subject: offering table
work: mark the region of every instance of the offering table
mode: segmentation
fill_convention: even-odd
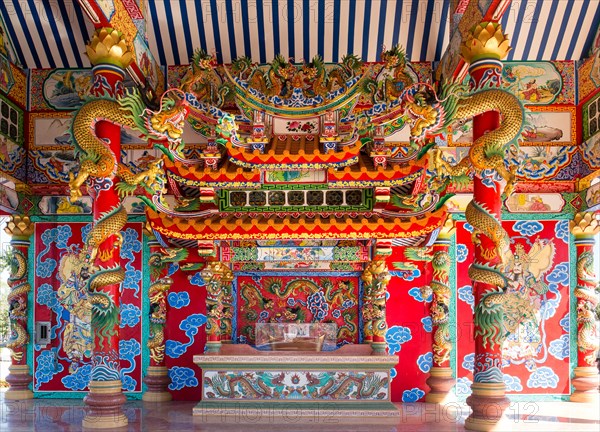
[[[317,352],[311,351],[260,351],[248,345],[240,344],[223,344],[219,352],[194,356],[194,361],[202,370],[202,400],[194,409],[194,415],[201,415],[208,421],[244,416],[251,411],[254,421],[276,422],[278,418],[289,422],[293,419],[313,422],[329,420],[335,422],[360,418],[389,418],[397,420],[399,413],[391,401],[390,384],[390,370],[399,362],[396,355],[374,355],[369,344],[346,345],[334,351]]]

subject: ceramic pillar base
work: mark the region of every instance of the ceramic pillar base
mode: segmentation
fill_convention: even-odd
[[[32,377],[29,373],[29,369],[28,365],[11,365],[9,368],[9,373],[6,379],[10,386],[5,395],[5,399],[10,400],[22,400],[33,399],[33,393],[29,388],[29,386],[32,381]]]
[[[473,383],[471,387],[473,392],[471,396],[467,399],[467,404],[471,407],[473,411],[465,422],[465,429],[485,432],[490,431],[510,430],[506,419],[503,415],[510,402],[505,396],[505,387],[504,383]]]
[[[126,398],[122,391],[122,382],[118,380],[110,381],[91,381],[89,385],[89,392],[83,400],[87,406],[87,413],[82,422],[82,427],[92,429],[116,429],[128,426],[128,420],[122,410],[122,406],[125,402]]]
[[[372,342],[371,345],[372,351],[372,355],[387,355],[387,343],[385,342]]]
[[[431,390],[425,397],[425,402],[431,403],[442,404],[449,402],[455,399],[454,395],[451,390],[455,383],[455,380],[452,376],[452,369],[448,367],[432,367],[430,371],[430,375],[426,382]]]
[[[574,377],[572,380],[573,387],[576,388],[570,397],[570,401],[580,403],[593,403],[597,405],[600,401],[599,387],[600,383],[600,376],[596,367],[576,367],[574,373]]]
[[[207,341],[205,345],[205,353],[208,353],[215,354],[220,352],[222,344],[220,341]]]
[[[146,377],[144,378],[144,382],[147,386],[147,391],[142,395],[142,400],[146,402],[164,402],[172,400],[171,394],[166,390],[171,381],[168,375],[168,369],[164,366],[149,366]]]

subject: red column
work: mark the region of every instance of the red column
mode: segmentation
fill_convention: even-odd
[[[595,237],[600,231],[600,214],[595,215],[591,213],[578,213],[570,224],[571,230],[575,238],[575,245],[577,252],[576,268],[577,272],[577,285],[574,292],[577,302],[576,314],[577,320],[577,366],[574,371],[572,382],[575,389],[570,398],[571,402],[584,402],[593,403],[597,408],[599,401],[598,388],[600,381],[596,360],[598,352],[598,339],[599,335],[595,311],[598,304],[598,296],[596,292],[597,280],[594,271],[594,255]]]
[[[92,311],[92,328],[94,343],[92,362],[91,380],[89,384],[89,392],[84,400],[88,408],[86,416],[83,421],[83,426],[89,428],[113,428],[125,426],[128,422],[121,408],[127,399],[122,392],[119,353],[119,326],[118,311],[120,304],[120,282],[108,285],[100,284],[95,287],[90,286],[90,297],[95,292],[99,293],[99,298],[108,299],[109,308],[117,308],[112,314],[112,319],[107,319],[110,313]],[[115,158],[115,169],[111,176],[102,178],[90,177],[88,181],[88,191],[93,199],[93,223],[95,228],[122,209],[122,203],[116,189],[116,168],[121,155],[120,126],[106,121],[99,121],[95,127],[95,135],[106,142]],[[116,97],[122,92],[124,73],[122,69],[111,64],[99,64],[93,68],[94,75],[93,96]],[[121,269],[120,248],[120,236],[115,233],[105,238],[98,246],[96,256],[91,258],[96,272],[108,269]],[[99,118],[103,113],[98,113]]]
[[[33,393],[29,388],[32,379],[27,361],[27,347],[30,341],[30,336],[28,330],[28,297],[31,290],[28,280],[28,252],[30,244],[30,238],[33,233],[33,225],[28,216],[12,215],[5,230],[11,237],[11,258],[10,275],[8,281],[10,289],[7,299],[9,306],[9,317],[11,324],[11,336],[6,346],[11,350],[11,365],[9,369],[9,374],[6,379],[10,386],[9,390],[5,394],[5,399],[10,400],[33,399]]]
[[[505,388],[502,369],[502,337],[489,337],[489,324],[485,329],[478,318],[478,307],[475,311],[475,353],[474,382],[471,387],[472,394],[466,401],[473,411],[464,424],[467,429],[484,431],[497,429],[510,402],[505,395]],[[500,60],[507,51],[500,51],[498,37],[508,43],[498,23],[483,23],[474,28],[473,39],[467,40],[463,46],[463,54],[471,55],[469,71],[472,79],[472,88],[477,89],[486,86],[500,86],[502,75],[502,64]],[[504,187],[493,169],[475,173],[474,180],[473,204],[486,209],[488,213],[498,221],[501,221],[502,194]],[[501,268],[502,259],[496,251],[496,246],[493,240],[477,231],[474,235],[474,261],[472,266],[483,266],[491,268]],[[500,116],[498,112],[489,111],[473,117],[473,141],[500,126]],[[499,291],[497,286],[479,281],[473,281],[473,292],[475,299],[475,305],[480,305],[487,294]],[[501,332],[501,322],[496,322],[492,331]],[[466,222],[470,222],[468,213]]]

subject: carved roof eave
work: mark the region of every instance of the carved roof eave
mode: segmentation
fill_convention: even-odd
[[[169,177],[178,183],[195,187],[215,187],[220,188],[224,187],[237,188],[256,188],[260,186],[261,182],[261,174],[259,170],[247,171],[240,167],[228,163],[219,170],[205,169],[204,167],[188,166],[172,162],[165,158],[164,165]]]
[[[242,147],[235,146],[230,142],[227,143],[227,152],[230,160],[237,165],[247,168],[255,169],[278,170],[324,169],[335,168],[341,168],[356,164],[362,145],[361,141],[356,141],[353,145],[342,147],[341,151],[323,153],[319,152],[313,153],[305,153],[302,151],[297,154],[291,154],[287,151],[280,154],[270,151],[266,153],[260,153],[257,151],[249,151]]]
[[[405,164],[389,164],[385,168],[381,167],[368,169],[360,164],[346,167],[340,170],[329,168],[327,176],[327,184],[332,188],[365,187],[388,187],[401,186],[414,181],[423,175],[423,171],[427,166],[427,157],[417,160],[412,160]],[[215,171],[204,167],[188,166],[172,162],[165,158],[164,165],[170,178],[180,184],[193,187],[209,187],[233,189],[249,189],[261,187],[261,169],[246,170],[228,161],[220,169]],[[365,155],[358,155],[359,159],[369,158]]]
[[[362,75],[344,92],[340,95],[332,99],[325,99],[323,103],[311,106],[293,107],[278,106],[254,96],[245,88],[241,85],[235,77],[231,75],[230,71],[225,67],[226,79],[233,84],[235,95],[243,104],[259,111],[264,111],[269,114],[295,118],[312,117],[320,115],[327,111],[333,111],[341,109],[349,103],[353,102],[360,94],[363,81],[369,77],[371,73],[371,66],[362,71]]]
[[[344,214],[310,217],[303,215],[296,218],[291,216],[279,217],[270,217],[263,215],[255,217],[232,214],[224,218],[222,213],[206,218],[195,219],[172,217],[147,209],[147,216],[152,228],[163,236],[184,240],[193,240],[280,239],[284,238],[295,239],[385,239],[418,237],[429,234],[443,224],[447,210],[443,207],[438,210],[424,216],[405,218],[389,217],[373,214],[344,218]]]

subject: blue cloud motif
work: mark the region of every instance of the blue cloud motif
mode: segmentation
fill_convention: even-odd
[[[567,220],[561,220],[556,223],[555,228],[555,236],[562,241],[567,244],[569,243],[570,232],[569,231],[569,221]]]
[[[75,372],[62,378],[61,381],[67,389],[74,391],[82,391],[86,389],[88,385],[91,377],[92,364],[87,364],[77,368]]]
[[[456,249],[456,258],[459,263],[465,262],[468,257],[468,249],[466,245],[464,244],[457,244]]]
[[[141,309],[133,304],[126,303],[128,304],[122,304],[120,310],[120,328],[123,328],[127,326],[131,327],[135,327],[140,321],[141,317]]]
[[[410,328],[406,327],[398,326],[393,326],[388,328],[385,338],[389,348],[389,353],[392,355],[401,351],[401,345],[411,340],[412,336]]]
[[[43,261],[41,259],[43,255],[41,253],[36,259],[36,265],[35,272],[37,277],[42,278],[49,278],[54,272],[57,266],[57,261],[51,258],[49,258]]]
[[[425,395],[425,392],[419,388],[415,387],[415,388],[408,390],[404,390],[404,391],[402,395],[402,402],[409,403],[417,402],[419,400]]]
[[[552,282],[549,286],[549,292],[556,294],[553,298],[548,298],[541,303],[540,310],[540,314],[543,319],[548,319],[554,316],[558,307],[559,307],[562,296],[559,291],[558,285]]]
[[[474,227],[470,224],[465,222],[464,225],[464,229],[469,232],[472,233],[474,231]]]
[[[189,294],[186,290],[182,292],[172,292],[168,294],[167,299],[170,306],[177,309],[180,309],[184,307],[189,306],[190,300]]]
[[[541,232],[543,230],[543,226],[540,222],[536,221],[529,221],[525,220],[516,222],[513,226],[513,230],[523,236],[529,236],[529,237]]]
[[[121,232],[123,238],[123,242],[120,253],[121,258],[126,259],[133,262],[135,258],[134,254],[139,253],[142,249],[142,243],[138,239],[138,233],[135,229],[131,228],[127,228],[126,230]]]
[[[396,379],[397,374],[397,370],[394,368],[393,367],[390,371],[390,381],[394,379],[395,377]]]
[[[193,285],[202,287],[205,286],[205,283],[200,274],[200,272],[196,272],[194,275],[189,278],[189,282]]]
[[[540,367],[531,374],[527,382],[527,386],[530,388],[556,388],[558,385],[559,377],[551,368],[543,366],[545,367]]]
[[[559,323],[562,328],[564,332],[569,333],[570,331],[570,317],[568,313],[560,320],[560,322]]]
[[[132,338],[132,339],[119,341],[119,356],[121,360],[121,366],[124,360],[130,364],[127,368],[121,367],[120,371],[120,375],[122,382],[122,388],[127,391],[134,391],[137,384],[137,380],[127,374],[129,374],[135,370],[136,366],[136,357],[141,354],[141,344],[137,340]]]
[[[135,339],[130,339],[126,340],[119,340],[119,355],[120,359],[125,360],[131,361],[137,356],[141,354],[141,346],[140,342]]]
[[[134,297],[139,298],[140,284],[142,277],[142,273],[140,270],[136,270],[131,263],[127,263],[125,267],[126,269],[125,274],[125,278],[122,285],[123,289],[129,289],[134,290]]]
[[[548,283],[562,284],[564,286],[568,286],[569,282],[569,262],[563,262],[556,265],[552,272],[545,277]]]
[[[428,373],[430,370],[433,364],[433,354],[432,352],[428,352],[419,356],[417,359],[417,364],[420,370],[424,373]]]
[[[462,367],[466,370],[473,372],[474,370],[475,353],[471,353],[466,355],[463,358]]]
[[[40,352],[36,359],[35,378],[35,385],[34,390],[39,390],[40,386],[45,383],[50,382],[54,376],[62,372],[65,369],[61,363],[56,361],[55,352],[56,348],[49,350],[44,350]]]
[[[36,300],[38,304],[47,306],[50,309],[56,312],[56,309],[62,309],[62,306],[60,304],[56,295],[56,292],[50,284],[45,283],[40,286],[37,291]]]
[[[564,359],[569,357],[570,353],[569,334],[564,334],[558,339],[554,340],[549,343],[548,351],[551,355],[560,360],[564,360]]]
[[[431,302],[432,300],[432,295],[430,295],[427,299],[423,299],[420,288],[418,287],[412,287],[407,293],[417,301],[422,302]]]
[[[189,316],[180,323],[179,328],[184,331],[188,338],[188,342],[184,343],[170,339],[166,341],[166,355],[172,358],[178,358],[186,352],[189,346],[190,346],[194,343],[194,339],[198,332],[200,327],[206,323],[206,316],[202,314],[194,314]]]
[[[57,227],[45,230],[40,237],[43,243],[46,247],[36,258],[36,262],[35,275],[41,278],[47,278],[52,276],[57,266],[57,260],[50,258],[43,260],[43,258],[50,250],[51,245],[55,242],[57,249],[66,249],[68,245],[68,241],[71,237],[72,233],[70,225],[59,225]]]
[[[122,371],[121,375],[122,387],[123,390],[128,391],[134,391],[137,384],[137,381],[130,376],[128,375],[124,375]]]
[[[68,244],[68,240],[72,237],[72,233],[70,225],[59,225],[57,227],[45,230],[40,237],[44,245],[49,246],[53,243],[56,243],[56,247],[59,249],[66,249]]]
[[[471,395],[472,391],[471,387],[472,383],[472,381],[465,377],[462,377],[457,379],[455,387],[455,392],[457,396],[461,397],[465,397]]]
[[[198,387],[198,380],[195,375],[194,371],[190,368],[176,366],[169,369],[169,375],[171,382],[168,387],[171,390],[180,390],[185,387]]]
[[[523,387],[520,378],[515,376],[512,376],[508,374],[504,374],[503,376],[505,385],[507,391],[519,392],[523,390]]]
[[[433,323],[431,317],[428,316],[421,319],[421,320],[423,327],[426,332],[431,332],[432,330]]]
[[[90,223],[91,224],[87,224],[81,228],[81,230],[82,242],[85,243],[87,242],[87,239],[92,228],[92,224]]]
[[[474,296],[472,290],[472,286],[470,285],[466,285],[462,287],[461,287],[457,290],[458,296],[458,298],[471,306],[472,311],[474,311]]]

